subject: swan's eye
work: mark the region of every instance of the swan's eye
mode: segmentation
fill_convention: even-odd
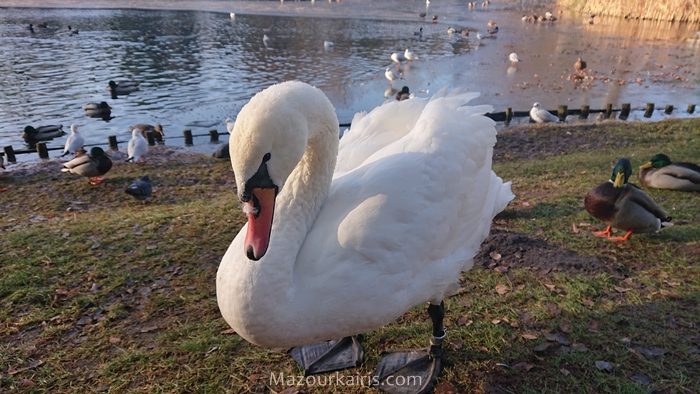
[[[271,154],[270,153],[266,153],[263,158],[263,163],[264,163],[270,160],[271,156]]]

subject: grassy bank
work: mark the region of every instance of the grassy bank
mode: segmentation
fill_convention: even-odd
[[[283,392],[366,392],[366,388],[308,386],[290,387],[271,380],[271,374],[296,375],[300,373],[284,351],[255,348],[230,331],[219,314],[215,297],[215,273],[221,257],[244,221],[237,202],[229,163],[199,156],[174,155],[142,165],[116,164],[101,186],[91,186],[83,179],[59,172],[56,164],[28,175],[0,175],[2,215],[0,245],[0,392]],[[495,171],[505,179],[512,179],[516,200],[497,219],[487,248],[477,259],[478,267],[463,275],[463,291],[446,302],[448,330],[447,362],[438,387],[439,392],[692,392],[700,386],[700,267],[700,194],[652,190],[648,192],[673,215],[676,225],[657,235],[635,235],[628,243],[619,246],[591,236],[589,231],[602,227],[583,210],[582,196],[593,186],[608,178],[612,162],[620,156],[629,156],[635,166],[660,151],[676,159],[697,160],[700,149],[700,120],[557,127],[528,127],[502,132],[495,153]],[[382,350],[427,345],[430,322],[420,306],[388,326],[369,332],[364,339],[366,362],[359,370],[341,372],[346,376],[370,376]],[[151,204],[137,203],[122,191],[130,181],[146,173],[152,177],[157,195]]]

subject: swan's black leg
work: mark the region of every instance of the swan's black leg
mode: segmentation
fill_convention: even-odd
[[[375,370],[373,378],[373,385],[377,386],[383,391],[394,394],[422,394],[431,392],[441,371],[442,351],[442,343],[446,335],[443,324],[444,312],[444,302],[439,305],[429,304],[428,313],[432,321],[432,334],[429,351],[419,350],[412,350],[384,353]]]
[[[354,337],[346,337],[339,340],[332,340],[293,348],[289,350],[289,353],[300,367],[304,369],[304,374],[308,375],[345,369],[359,366],[363,361],[363,350],[358,338]]]

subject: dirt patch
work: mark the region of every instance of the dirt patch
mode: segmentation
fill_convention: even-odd
[[[494,151],[494,161],[501,162],[517,159],[533,159],[582,151],[596,150],[605,147],[620,148],[630,144],[623,138],[611,138],[612,128],[620,126],[614,124],[608,125],[588,124],[586,125],[577,125],[572,127],[556,125],[537,125],[517,126],[512,129],[499,131],[497,142]]]
[[[602,271],[609,265],[598,257],[582,255],[554,244],[520,233],[509,232],[501,230],[493,230],[489,236],[482,245],[480,251],[474,259],[475,265],[500,270],[506,270],[510,268],[528,268],[545,274],[553,271],[570,272],[583,272],[588,273]]]

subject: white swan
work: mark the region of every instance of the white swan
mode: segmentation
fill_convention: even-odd
[[[551,113],[545,109],[540,108],[540,104],[537,102],[535,102],[532,107],[530,113],[530,117],[537,123],[559,122],[559,118]]]
[[[71,125],[70,130],[71,128],[71,133],[67,139],[64,146],[64,151],[62,156],[65,156],[69,154],[73,154],[84,146],[84,139],[80,133],[78,133],[77,125]]]
[[[356,114],[349,131],[338,144],[338,121],[332,104],[321,91],[302,82],[292,81],[274,85],[255,95],[240,111],[230,137],[230,153],[238,192],[248,219],[224,255],[217,273],[217,301],[223,317],[238,334],[253,344],[269,347],[289,347],[361,333],[391,322],[413,306],[430,301],[436,307],[459,287],[460,272],[472,268],[473,258],[490,229],[491,220],[513,198],[509,183],[505,183],[491,171],[492,151],[497,138],[493,121],[481,115],[491,106],[461,107],[479,94],[436,94],[433,98],[389,102],[366,114]]]
[[[127,149],[127,153],[128,157],[127,161],[136,162],[140,161],[147,152],[148,150],[148,141],[144,138],[142,129],[137,128],[133,128],[132,132],[132,136],[128,143]]]

